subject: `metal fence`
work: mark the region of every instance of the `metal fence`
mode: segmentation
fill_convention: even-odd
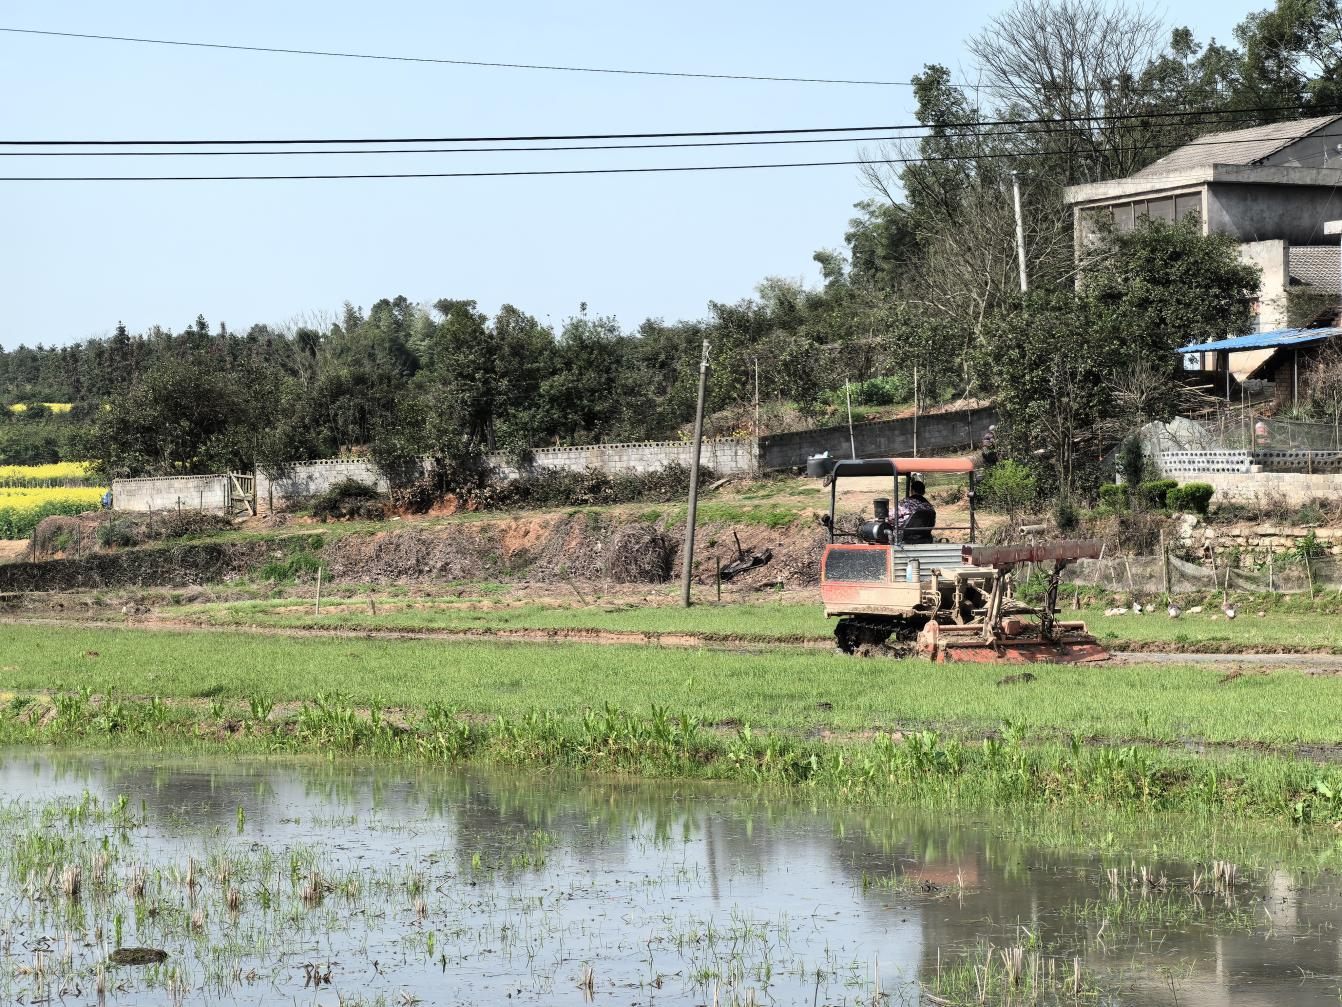
[[[1151,597],[1164,594],[1205,593],[1221,590],[1233,592],[1294,594],[1320,590],[1342,590],[1342,564],[1334,557],[1316,557],[1307,562],[1279,555],[1264,569],[1244,569],[1223,564],[1205,566],[1169,556],[1167,568],[1162,568],[1162,557],[1112,557],[1095,560],[1080,560],[1068,566],[1063,575],[1065,582],[1098,587],[1117,594]]]
[[[1342,426],[1336,423],[1317,423],[1273,417],[1258,417],[1254,425],[1256,446],[1260,449],[1268,449],[1298,451],[1342,451]]]

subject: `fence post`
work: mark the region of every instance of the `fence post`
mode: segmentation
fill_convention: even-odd
[[[1165,541],[1163,529],[1160,533],[1160,547],[1162,570],[1162,577],[1164,592],[1167,598],[1171,597],[1171,586],[1169,562],[1169,553]]]

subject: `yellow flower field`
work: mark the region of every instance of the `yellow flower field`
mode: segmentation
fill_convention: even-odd
[[[70,412],[73,404],[69,403],[48,402],[41,404],[48,408],[52,413],[61,414]],[[18,403],[8,407],[11,412],[19,413],[27,410],[27,405],[23,403]]]
[[[34,487],[30,488],[0,488],[0,539],[13,539],[26,538],[44,517],[55,515],[74,515],[99,508],[104,489],[97,487]]]
[[[35,487],[48,486],[55,484],[84,482],[88,477],[88,467],[85,463],[75,462],[61,462],[52,464],[22,466],[18,465],[0,465],[0,486]]]

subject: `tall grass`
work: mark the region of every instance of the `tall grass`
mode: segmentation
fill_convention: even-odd
[[[1029,745],[1015,732],[969,744],[928,731],[835,744],[741,726],[731,731],[713,730],[696,715],[655,705],[639,714],[606,706],[564,718],[542,709],[484,722],[437,703],[415,710],[358,707],[340,693],[323,693],[279,717],[266,700],[254,696],[246,706],[214,699],[209,706],[96,695],[88,689],[49,697],[14,697],[0,714],[0,742],[105,743],[118,740],[156,745],[191,740],[276,751],[316,751],[458,763],[470,761],[664,777],[729,780],[802,791],[844,801],[996,806],[1114,807],[1140,813],[1187,811],[1272,818],[1301,825],[1342,820],[1342,769],[1290,759],[1249,756],[1214,760],[1138,746],[1087,746],[1077,737],[1065,744]]]

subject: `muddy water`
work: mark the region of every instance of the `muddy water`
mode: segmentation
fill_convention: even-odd
[[[834,812],[711,787],[644,785],[530,774],[414,770],[395,766],[11,752],[0,763],[0,996],[9,1003],[126,1004],[808,1004],[919,1003],[926,989],[945,1002],[979,1002],[978,974],[992,947],[988,1001],[1111,1004],[1333,1004],[1342,989],[1342,893],[1329,871],[1273,868],[1271,853],[1218,889],[1205,862],[1182,863],[1111,847],[1100,854],[1070,851],[1057,824],[1039,821],[1035,838],[1015,824],[890,811]],[[161,966],[108,966],[105,959],[117,946],[149,946],[169,953]],[[1029,977],[1016,984],[1001,972],[1002,950],[1020,947]],[[70,866],[80,868],[77,891],[68,884]]]

